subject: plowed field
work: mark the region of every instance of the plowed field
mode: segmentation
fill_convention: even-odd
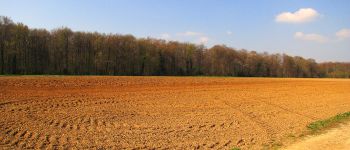
[[[107,77],[85,76],[17,76],[10,77],[2,76],[0,80],[0,149],[22,149],[26,148],[55,149],[173,149],[230,149],[234,147],[239,147],[243,149],[260,149],[280,144],[283,139],[290,136],[297,136],[304,131],[308,123],[327,118],[350,110],[350,80],[340,79],[284,79],[262,78],[227,78],[205,77]]]

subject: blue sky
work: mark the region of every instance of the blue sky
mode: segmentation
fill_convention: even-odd
[[[201,43],[209,47],[218,44],[222,44],[239,49],[255,50],[259,52],[284,53],[315,59],[319,62],[328,61],[345,61],[350,62],[350,0],[293,0],[287,1],[273,0],[151,0],[29,0],[0,0],[0,15],[11,17],[16,22],[21,22],[33,28],[45,28],[50,30],[59,27],[65,26],[77,31],[95,31],[108,33],[131,34],[137,37],[147,37],[162,38],[168,40],[188,41],[194,43]]]

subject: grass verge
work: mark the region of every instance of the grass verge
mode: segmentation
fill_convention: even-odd
[[[331,127],[339,123],[341,123],[345,121],[350,119],[350,112],[346,112],[346,113],[339,114],[335,116],[324,120],[320,120],[312,123],[307,126],[308,129],[315,133],[327,128]]]

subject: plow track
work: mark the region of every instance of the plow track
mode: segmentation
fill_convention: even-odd
[[[302,133],[308,123],[343,112],[349,111],[350,80],[328,79],[281,79],[259,78],[216,78],[194,77],[90,77],[29,76],[22,76],[18,77],[0,77],[0,149],[230,149],[237,146],[243,149],[259,149],[272,147],[275,143],[280,143],[289,135],[297,136]]]

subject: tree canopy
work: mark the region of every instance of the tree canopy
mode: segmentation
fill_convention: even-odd
[[[223,45],[216,45],[210,48],[200,45],[155,39],[151,38],[142,38],[138,39],[131,35],[108,34],[85,32],[75,32],[68,28],[59,28],[52,31],[48,31],[44,29],[31,29],[27,26],[21,23],[15,23],[7,17],[0,17],[0,74],[19,74],[26,75],[35,74],[80,75],[161,75],[184,76],[202,75],[215,76],[267,77],[329,77],[350,78],[350,63],[331,62],[323,63],[318,63],[312,59],[307,59],[297,56],[293,57],[286,54],[278,54],[258,53],[254,51],[239,50]]]

